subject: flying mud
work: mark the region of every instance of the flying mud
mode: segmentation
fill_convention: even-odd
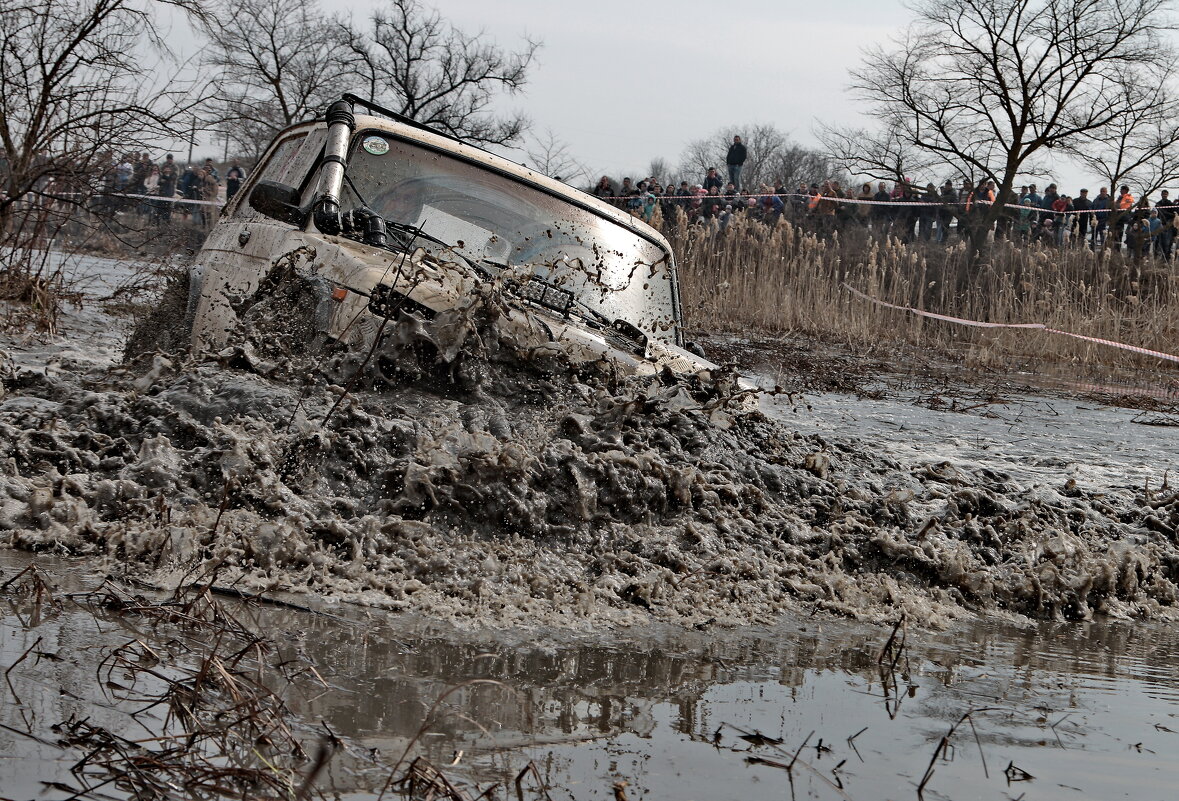
[[[91,373],[18,371],[0,352],[0,544],[98,559],[114,574],[168,587],[199,570],[215,570],[218,582],[248,592],[305,592],[379,608],[416,611],[474,626],[531,625],[583,628],[657,620],[698,627],[772,621],[787,612],[822,610],[869,620],[895,620],[901,611],[932,626],[977,611],[1055,619],[1171,617],[1177,600],[1179,494],[1079,484],[1031,485],[990,469],[969,470],[943,463],[901,464],[866,440],[801,434],[758,411],[732,374],[619,378],[606,362],[577,366],[556,347],[522,353],[508,333],[521,313],[487,283],[461,307],[426,321],[402,314],[389,322],[373,352],[357,352],[314,341],[299,279],[278,274],[240,302],[232,348],[196,359],[176,347],[183,304],[167,304],[133,336],[127,367]]]

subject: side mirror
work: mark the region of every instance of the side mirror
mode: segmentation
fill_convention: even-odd
[[[274,181],[260,180],[252,190],[249,199],[249,206],[264,215],[274,219],[301,227],[306,223],[307,213],[298,206],[299,194],[297,189]]]

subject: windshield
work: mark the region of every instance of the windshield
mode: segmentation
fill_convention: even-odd
[[[612,321],[621,318],[659,339],[675,342],[675,303],[669,256],[660,246],[613,222],[535,188],[469,162],[377,132],[362,133],[349,161],[342,202],[344,212],[367,204],[370,210],[389,220],[422,229],[424,234],[442,241],[492,273],[504,267],[520,268],[574,293],[575,298]],[[435,247],[425,236],[414,244],[428,248]]]

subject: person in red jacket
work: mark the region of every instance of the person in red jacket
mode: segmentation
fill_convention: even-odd
[[[1071,216],[1067,212],[1073,211],[1072,201],[1070,197],[1066,195],[1059,195],[1052,205],[1052,211],[1055,212],[1055,242],[1057,246],[1063,246],[1065,232],[1071,228]]]

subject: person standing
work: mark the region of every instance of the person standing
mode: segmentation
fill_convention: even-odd
[[[181,196],[187,200],[199,200],[200,180],[194,165],[188,165],[180,176],[178,184]],[[193,220],[199,206],[191,203],[185,203],[182,208],[189,220]]]
[[[839,204],[837,199],[843,198],[838,182],[826,181],[821,191],[813,199],[813,208],[818,226],[818,230],[821,235],[828,236],[834,232],[837,211]]]
[[[980,180],[977,186],[969,197],[967,202],[970,206],[967,216],[971,218],[971,233],[982,231],[984,239],[990,231],[986,230],[988,217],[995,199],[993,182]]]
[[[1083,246],[1087,245],[1092,216],[1093,201],[1088,197],[1088,190],[1082,187],[1077,198],[1072,201],[1073,208],[1076,213],[1077,231],[1077,242]]]
[[[891,227],[892,217],[892,207],[888,204],[892,199],[884,181],[880,181],[873,199],[877,203],[873,207],[872,219],[874,228],[882,235],[886,235]]]
[[[1058,195],[1052,206],[1052,210],[1055,215],[1055,234],[1056,238],[1055,243],[1058,247],[1063,246],[1065,233],[1069,226],[1071,221],[1071,217],[1069,213],[1073,210],[1071,199],[1066,195]]]
[[[1142,250],[1143,256],[1152,253],[1156,256],[1160,255],[1160,246],[1159,242],[1164,227],[1161,220],[1159,211],[1156,203],[1156,208],[1149,209],[1148,216],[1143,222],[1143,228],[1145,237],[1145,241]]]
[[[160,223],[170,222],[174,203],[172,201],[176,194],[179,171],[172,154],[167,154],[164,161],[160,166],[159,171],[160,178],[158,192],[161,199],[157,218]]]
[[[954,218],[954,207],[957,201],[957,192],[953,185],[952,180],[947,180],[941,188],[939,199],[937,242],[944,243],[948,241],[951,223]]]
[[[740,136],[734,136],[733,141],[728,150],[726,157],[726,163],[728,171],[729,181],[733,183],[737,189],[742,189],[741,178],[742,168],[747,158],[747,147],[743,144]]]
[[[919,214],[919,235],[921,240],[928,242],[932,239],[935,221],[939,219],[939,208],[940,198],[936,186],[930,181],[926,186],[921,200],[922,204]]]
[[[1018,218],[1016,223],[1018,236],[1021,242],[1026,243],[1032,239],[1035,222],[1035,209],[1034,202],[1030,196],[1025,194],[1020,204],[1021,208],[1018,212]]]
[[[860,223],[866,228],[868,227],[873,208],[870,202],[875,197],[870,183],[862,184],[860,193],[855,198],[862,202],[856,206],[857,218]]]
[[[1161,198],[1155,205],[1161,225],[1157,240],[1157,250],[1165,259],[1170,260],[1175,237],[1175,229],[1174,225],[1176,214],[1179,209],[1179,202],[1169,198],[1169,190],[1164,189],[1160,192]]]
[[[1092,200],[1092,209],[1094,217],[1092,246],[1096,249],[1104,244],[1108,228],[1112,204],[1112,199],[1106,187],[1100,187],[1098,195]]]
[[[154,163],[149,163],[146,175],[143,180],[143,194],[153,197],[158,195],[160,182],[159,169]],[[162,204],[158,201],[144,199],[139,206],[141,215],[147,219],[149,223],[155,224],[159,217],[159,208]]]
[[[957,232],[963,241],[970,241],[972,234],[972,210],[974,191],[974,185],[972,181],[964,178],[958,191],[958,201],[955,207],[955,215],[958,221]]]
[[[706,176],[702,185],[704,189],[710,192],[715,189],[718,194],[723,186],[723,182],[715,167],[708,167]]]
[[[1054,205],[1059,198],[1056,184],[1052,183],[1047,186],[1039,205],[1045,211],[1050,213],[1053,209]]]
[[[206,159],[203,168],[209,176],[211,176],[218,185],[220,184],[220,175],[214,165],[212,157]]]
[[[202,224],[207,227],[212,225],[216,215],[215,208],[218,194],[219,182],[210,168],[206,167],[196,171],[198,200],[203,201],[199,208]]]
[[[1135,204],[1135,200],[1126,184],[1119,188],[1119,195],[1113,202],[1111,215],[1113,219],[1110,226],[1114,240],[1115,249],[1120,249],[1125,228],[1130,218]]]
[[[615,198],[615,189],[611,181],[607,176],[602,176],[593,188],[591,193],[598,198],[608,202]]]
[[[231,200],[240,189],[247,176],[246,171],[240,167],[238,163],[234,161],[226,174],[226,186],[227,202]]]

